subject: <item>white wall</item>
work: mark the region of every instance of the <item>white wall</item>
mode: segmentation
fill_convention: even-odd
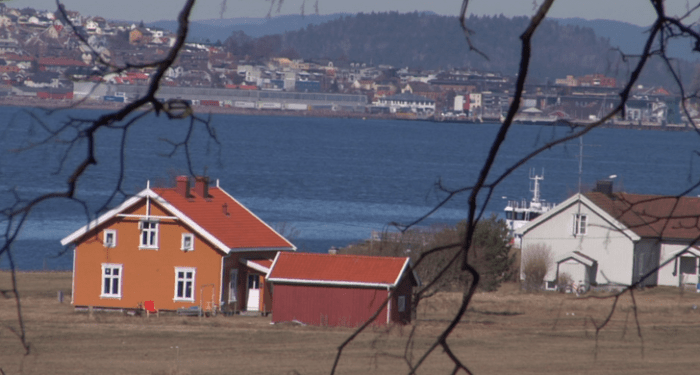
[[[573,251],[578,251],[598,261],[598,267],[595,280],[589,280],[600,285],[615,284],[629,285],[632,281],[634,246],[633,241],[615,228],[607,221],[584,204],[575,203],[568,206],[558,207],[561,211],[529,229],[523,237],[522,246],[524,254],[528,246],[543,243],[551,247],[553,258],[558,258]],[[572,232],[572,225],[573,215],[579,213],[588,215],[587,234],[574,236]],[[556,265],[553,265],[551,270],[547,277],[549,281],[554,281]]]
[[[89,96],[89,97],[94,99],[98,99],[106,95],[108,91],[108,85],[103,83],[85,82],[74,82],[74,99],[79,100]]]
[[[559,264],[559,275],[566,273],[570,276],[575,285],[588,285],[589,281],[587,276],[586,267],[585,265],[573,259],[568,260],[564,261]]]

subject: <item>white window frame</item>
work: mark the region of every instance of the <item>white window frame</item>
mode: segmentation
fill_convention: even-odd
[[[158,249],[159,237],[159,222],[154,220],[143,220],[139,222],[139,249]],[[153,237],[149,236],[145,238],[152,238],[152,241],[144,241],[144,234],[154,232]],[[151,228],[151,224],[153,227]]]
[[[407,311],[406,310],[406,296],[404,295],[399,295],[397,299],[397,310],[399,313]]]
[[[188,267],[175,267],[175,275],[174,296],[173,301],[191,302],[195,302],[196,280],[196,268]],[[190,291],[190,297],[185,296],[187,295],[188,283],[190,283],[189,287]],[[179,295],[180,288],[179,288],[181,282],[182,284],[182,295]],[[191,273],[191,277],[187,278],[187,273]],[[182,277],[180,277],[180,273],[183,273]]]
[[[103,235],[103,245],[108,248],[111,248],[116,247],[117,243],[117,230],[111,229],[107,230],[104,230]],[[111,235],[111,242],[107,241]]]
[[[194,235],[191,233],[184,233],[182,234],[181,243],[181,250],[186,251],[193,251],[194,249]],[[189,246],[186,246],[187,239],[189,239]]]
[[[575,236],[582,235],[582,236],[587,234],[587,229],[588,221],[587,214],[573,214],[572,233]]]
[[[100,281],[101,282],[100,289],[100,298],[108,298],[121,299],[122,295],[123,265],[119,264],[103,263],[101,266],[102,270]],[[118,289],[116,293],[114,293],[115,280],[117,281],[117,285]],[[108,287],[109,291],[105,292],[105,284],[106,280],[108,283]],[[117,275],[113,274],[116,269],[117,271]]]
[[[557,289],[556,281],[551,281],[545,280],[544,283],[544,289],[550,291],[556,291]]]

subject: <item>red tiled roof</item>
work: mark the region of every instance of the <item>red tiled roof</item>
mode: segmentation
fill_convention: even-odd
[[[250,262],[252,262],[261,266],[269,269],[272,265],[273,261],[269,259],[265,260],[250,260]]]
[[[11,53],[8,53],[0,55],[0,58],[9,61],[33,61],[36,59],[32,56],[22,56],[15,54]]]
[[[147,80],[149,79],[149,75],[144,73],[138,72],[126,72],[126,76],[130,78],[136,79]]]
[[[337,255],[302,253],[278,253],[268,276],[269,281],[280,282],[290,282],[312,284],[353,284],[357,285],[368,284],[392,286],[398,282],[407,265],[408,258],[347,255]]]
[[[592,192],[584,195],[595,204],[638,235],[646,238],[683,239],[691,240],[700,237],[700,198],[694,197],[684,197],[647,195],[616,193],[611,196],[598,192]]]
[[[221,189],[216,187],[209,187],[209,193],[211,197],[206,199],[198,195],[191,189],[192,198],[186,198],[173,189],[151,189],[157,194],[231,249],[294,249],[294,246],[237,201],[230,196]]]
[[[47,57],[45,58],[40,58],[38,62],[40,66],[41,65],[66,66],[88,66],[84,62],[63,57]]]

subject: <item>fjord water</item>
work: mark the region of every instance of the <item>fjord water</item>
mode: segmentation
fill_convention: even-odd
[[[339,247],[368,238],[372,230],[390,229],[389,222],[407,223],[425,214],[446,195],[435,183],[446,189],[457,189],[473,185],[498,130],[498,124],[468,124],[330,118],[212,115],[209,121],[219,143],[210,137],[202,123],[196,123],[187,144],[193,172],[207,175],[267,223],[295,228],[293,241],[300,251],[325,252],[331,246]],[[173,144],[186,141],[190,122],[149,115],[130,127],[124,140],[120,129],[104,129],[98,133],[97,161],[79,181],[77,197],[86,202],[86,206],[61,198],[42,203],[29,217],[14,248],[15,261],[20,269],[71,269],[72,252],[61,253],[60,239],[87,223],[98,207],[117,205],[127,195],[141,191],[149,180],[152,186],[167,186],[175,175],[188,173],[187,157],[183,146],[173,151]],[[700,179],[700,138],[697,133],[617,129],[597,129],[584,137],[582,182],[589,189],[597,180],[616,174],[615,183],[629,192],[655,194],[680,194]],[[12,204],[16,197],[26,200],[51,191],[63,190],[71,170],[87,152],[84,140],[68,147],[78,132],[71,126],[61,135],[37,145],[38,140],[48,139],[47,128],[57,129],[70,120],[94,119],[105,112],[85,110],[61,111],[48,115],[36,109],[0,107],[0,148],[0,186],[2,207]],[[542,198],[557,203],[578,191],[579,142],[574,141],[553,147],[532,159],[498,184],[485,207],[486,214],[500,214],[508,199],[530,199],[528,172],[531,167],[546,176],[541,184]],[[571,131],[564,127],[514,126],[499,153],[489,182],[533,150]],[[467,194],[460,195],[420,225],[455,223],[465,218]],[[110,202],[123,167],[123,189]],[[7,259],[3,256],[0,267],[7,267]],[[121,143],[126,144],[122,161]]]

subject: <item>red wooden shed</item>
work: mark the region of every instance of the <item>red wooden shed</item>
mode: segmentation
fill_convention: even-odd
[[[354,327],[363,324],[379,309],[389,296],[392,296],[372,324],[382,325],[394,322],[404,324],[411,322],[411,302],[413,286],[418,286],[419,282],[411,267],[409,258],[299,253],[277,253],[267,278],[273,285],[273,305],[272,322],[296,321],[313,325],[344,326]]]

